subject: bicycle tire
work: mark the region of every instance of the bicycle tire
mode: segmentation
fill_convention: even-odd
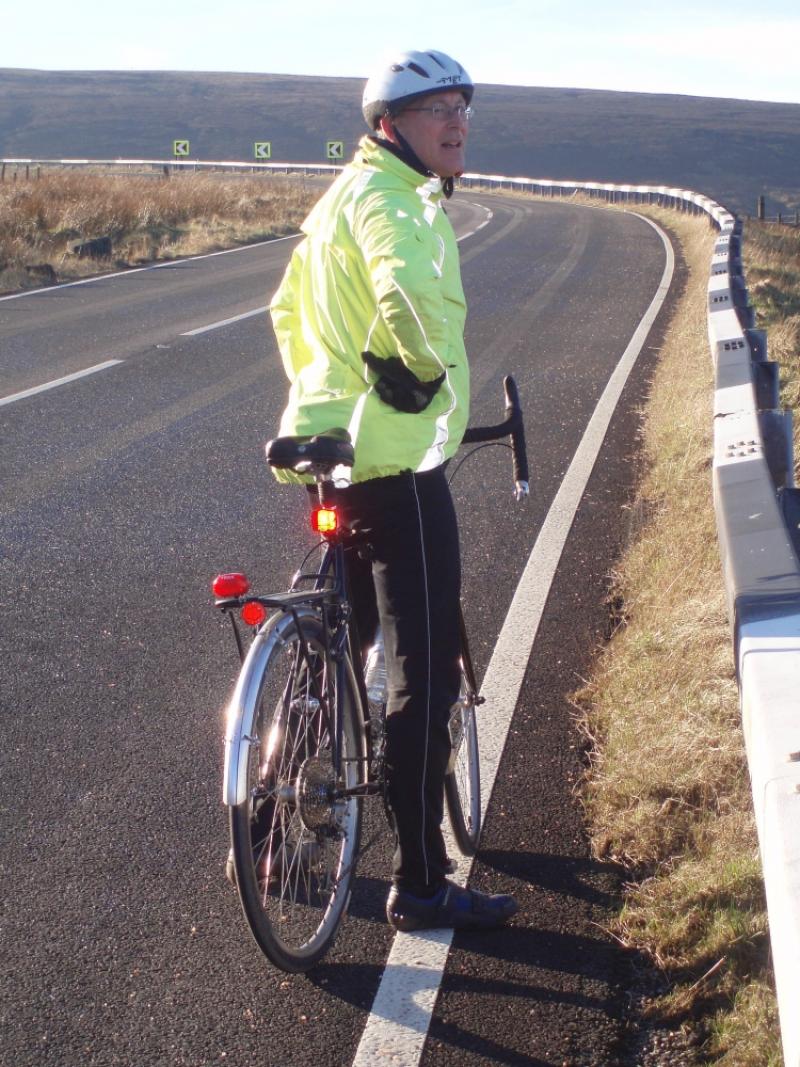
[[[476,716],[475,712],[477,692],[470,666],[466,667],[462,659],[462,675],[460,697],[451,710],[449,725],[451,738],[451,751],[445,781],[445,795],[450,823],[457,846],[463,855],[472,856],[476,852],[481,830],[480,767]]]
[[[353,787],[363,779],[365,754],[360,700],[351,661],[346,659],[343,692],[336,692],[335,664],[325,649],[322,621],[311,609],[294,619],[280,613],[265,624],[274,628],[277,638],[263,664],[258,682],[258,698],[247,758],[248,795],[243,802],[230,808],[230,827],[236,881],[242,907],[252,934],[264,954],[276,967],[291,973],[307,971],[319,961],[331,945],[346,910],[359,851],[361,823],[360,801],[353,797],[335,800],[326,794],[336,786]],[[313,687],[312,672],[325,693],[332,693],[343,722],[341,773],[336,777],[327,720]]]

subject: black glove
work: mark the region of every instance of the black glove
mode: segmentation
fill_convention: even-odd
[[[378,377],[375,388],[380,398],[389,405],[402,412],[409,413],[418,413],[427,408],[445,378],[445,372],[431,382],[422,382],[410,371],[399,357],[379,358],[367,351],[362,353],[362,358],[365,363]]]

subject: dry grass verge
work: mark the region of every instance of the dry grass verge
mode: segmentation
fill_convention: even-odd
[[[123,176],[72,171],[46,172],[40,179],[0,183],[0,290],[7,291],[82,277],[106,269],[114,269],[227,248],[294,232],[321,191],[319,186],[305,183],[302,178],[285,178],[269,174],[241,176],[186,173],[173,174],[168,180],[159,176]],[[111,238],[111,254],[82,258],[72,251],[76,244],[103,237]]]
[[[690,276],[663,345],[642,427],[646,468],[632,515],[632,542],[615,576],[613,600],[623,606],[623,621],[599,659],[593,680],[577,697],[582,725],[590,739],[590,765],[583,796],[596,855],[620,861],[630,872],[623,905],[611,933],[650,958],[663,977],[662,988],[647,999],[644,1012],[663,1024],[693,1032],[698,1062],[740,1067],[782,1063],[775,1002],[772,990],[766,911],[711,498],[712,412],[713,374],[706,337],[706,285],[714,237],[706,223],[673,213],[643,209],[664,222],[680,242]]]
[[[795,456],[800,458],[800,229],[751,221],[746,226],[744,236],[745,273],[751,298],[757,312],[757,326],[768,329],[768,344],[769,358],[778,361],[781,367],[782,403],[795,411]]]

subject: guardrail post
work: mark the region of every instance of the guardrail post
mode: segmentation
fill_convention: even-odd
[[[732,294],[734,306],[738,308],[746,308],[749,303],[748,292],[744,278],[741,273],[738,273],[729,275],[730,288]]]
[[[755,308],[748,302],[741,306],[738,306],[734,303],[735,310],[743,331],[747,329],[755,327],[756,316],[755,315]]]
[[[775,488],[794,487],[792,424],[792,414],[790,410],[775,409],[767,411],[758,411],[757,416],[764,447],[764,454]]]
[[[786,525],[795,551],[800,558],[800,489],[785,487],[779,490],[778,496]]]
[[[767,331],[753,328],[749,328],[744,331],[750,350],[753,362],[760,362],[767,361]]]
[[[759,362],[753,362],[752,367],[756,401],[756,406],[759,411],[768,411],[777,409],[780,402],[780,389],[779,364],[774,361],[763,361]]]

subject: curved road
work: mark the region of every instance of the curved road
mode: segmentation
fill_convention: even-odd
[[[211,606],[208,580],[218,570],[243,568],[260,590],[283,587],[297,559],[304,503],[272,482],[262,462],[262,442],[274,432],[286,387],[263,312],[293,244],[288,240],[0,301],[2,488],[0,603],[3,621],[1,797],[3,894],[0,906],[0,1053],[15,1065],[351,1065],[393,940],[383,915],[390,841],[377,809],[368,818],[377,840],[363,860],[349,916],[328,959],[308,978],[272,971],[253,945],[222,872],[227,845],[221,790],[222,711],[238,666],[231,636]],[[651,338],[624,393],[561,561],[511,727],[471,884],[516,893],[521,909],[512,926],[498,934],[455,937],[421,1063],[603,1065],[626,1062],[622,1013],[631,962],[598,929],[616,892],[615,874],[590,859],[573,790],[583,763],[569,703],[606,628],[605,578],[626,535],[620,517],[635,477],[636,417],[656,341]],[[526,507],[513,506],[506,454],[483,450],[458,476],[468,620],[481,673],[486,667],[526,560],[599,396],[658,287],[664,264],[663,244],[650,226],[632,215],[468,193],[449,208],[461,242],[473,376],[473,421],[497,421],[502,374],[514,372],[525,407],[533,493]]]

